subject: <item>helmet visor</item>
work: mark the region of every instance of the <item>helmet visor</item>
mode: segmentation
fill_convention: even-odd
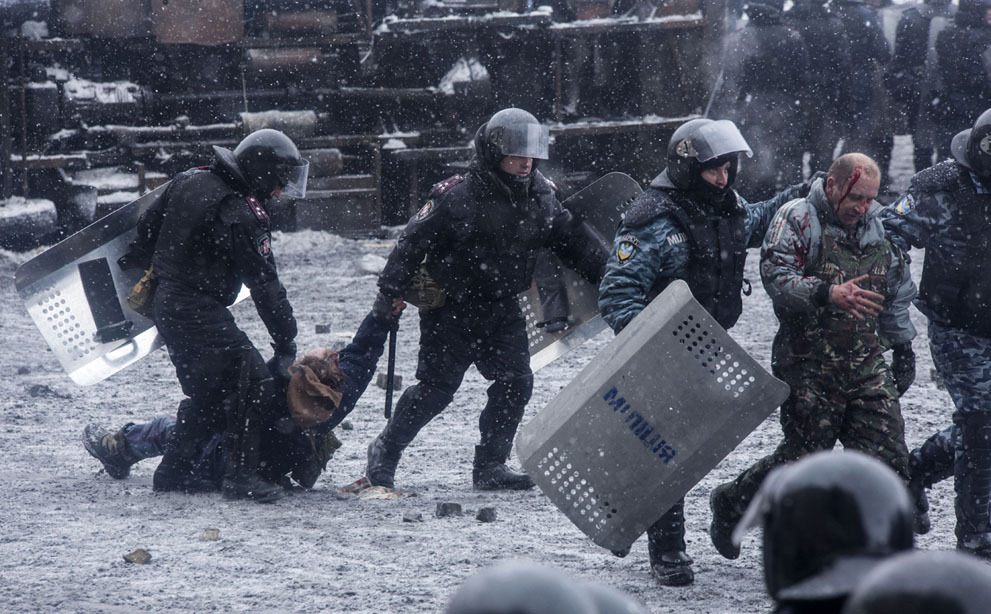
[[[718,120],[701,126],[693,137],[692,143],[696,150],[698,161],[704,163],[715,158],[732,153],[746,153],[748,157],[753,157],[753,152],[735,124],[728,120]]]
[[[544,160],[548,159],[549,143],[549,129],[545,126],[537,124],[524,123],[504,127],[497,143],[500,153],[504,156],[518,156]]]
[[[292,198],[305,198],[309,164],[308,160],[301,160],[299,165],[295,165],[283,164],[279,166],[278,172],[282,195]]]

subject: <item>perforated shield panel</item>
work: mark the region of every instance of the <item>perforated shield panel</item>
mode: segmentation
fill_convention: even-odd
[[[30,316],[60,363],[73,380],[80,385],[93,385],[142,358],[164,344],[152,321],[131,310],[127,305],[127,295],[143,273],[139,270],[123,271],[116,264],[118,258],[124,254],[130,241],[136,236],[135,226],[139,217],[165,186],[161,186],[74,234],[20,266],[15,273],[15,286]],[[98,342],[95,337],[97,328],[86,297],[78,267],[79,263],[106,257],[125,318],[133,323],[129,338],[105,343]],[[248,296],[243,287],[238,301]]]
[[[522,465],[544,492],[594,543],[611,550],[624,550],[707,473],[788,396],[787,385],[771,376],[736,343],[693,298],[685,282],[675,281],[601,351],[536,417],[522,428],[517,438],[517,452]]]

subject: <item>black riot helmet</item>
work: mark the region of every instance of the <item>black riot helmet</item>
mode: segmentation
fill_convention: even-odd
[[[959,552],[916,551],[897,555],[877,565],[858,585],[844,607],[843,614],[986,614],[991,608],[991,568],[975,557]]]
[[[660,181],[661,187],[674,187],[682,189],[693,189],[701,181],[700,172],[708,165],[730,161],[729,187],[735,182],[739,153],[745,153],[752,158],[753,152],[734,123],[728,120],[694,119],[684,124],[674,131],[669,141],[667,151],[667,166],[655,182]]]
[[[301,158],[299,151],[291,139],[281,132],[273,129],[261,129],[250,134],[243,139],[232,153],[237,165],[254,196],[260,199],[268,198],[275,190],[281,190],[283,195],[293,198],[304,198],[306,187],[309,163]],[[222,148],[214,147],[217,155],[224,158]]]
[[[508,561],[483,570],[468,578],[455,593],[444,610],[445,614],[646,614],[646,608],[616,589],[592,583],[586,583],[572,577],[557,569],[525,561]]]
[[[951,144],[951,153],[958,162],[971,170],[983,180],[991,179],[991,109],[987,109],[978,117],[972,128],[957,133],[953,138]]]
[[[815,601],[839,598],[849,594],[868,570],[888,555],[913,548],[914,511],[906,486],[893,470],[868,455],[853,451],[825,451],[810,455],[794,463],[778,468],[769,475],[732,536],[738,544],[744,533],[754,526],[763,525],[763,553],[765,582],[769,593],[776,601]]]
[[[496,113],[477,130],[474,142],[476,154],[488,169],[493,170],[497,169],[504,158],[508,156],[518,156],[531,158],[535,160],[548,160],[549,140],[549,130],[538,121],[535,116],[524,110],[516,108],[507,108]]]

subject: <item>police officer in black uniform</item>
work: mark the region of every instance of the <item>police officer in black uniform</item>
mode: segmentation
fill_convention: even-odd
[[[468,367],[474,363],[483,377],[493,382],[488,389],[488,401],[479,418],[481,441],[475,449],[473,485],[482,490],[533,488],[530,477],[510,471],[506,466],[516,431],[532,391],[533,377],[530,368],[525,321],[516,295],[530,287],[538,250],[546,246],[591,283],[599,284],[606,258],[606,246],[558,202],[555,186],[536,170],[536,161],[548,158],[548,131],[533,115],[519,108],[500,110],[478,129],[474,141],[475,154],[466,176],[456,175],[434,186],[424,206],[410,220],[379,279],[379,300],[387,308],[400,296],[415,304],[406,291],[414,275],[427,276],[444,294],[444,305],[420,310],[420,346],[416,385],[407,389],[398,402],[390,422],[369,446],[366,477],[373,484],[392,488],[400,455],[424,426],[450,404]]]
[[[215,160],[210,167],[195,168],[178,174],[138,221],[138,235],[120,264],[126,269],[136,265],[151,270],[157,280],[152,317],[166,344],[186,398],[179,404],[176,428],[152,481],[155,491],[215,490],[215,484],[200,478],[195,465],[204,445],[214,433],[224,431],[227,456],[222,490],[225,498],[267,501],[281,497],[282,488],[258,476],[261,431],[275,422],[281,388],[273,377],[287,378],[289,366],[295,358],[297,326],[285,289],[279,279],[271,247],[270,222],[266,200],[274,196],[303,197],[308,167],[293,142],[279,131],[263,129],[246,136],[234,151],[214,146]],[[242,284],[248,287],[259,314],[272,337],[275,354],[267,364],[227,308],[234,303]]]
[[[949,158],[952,138],[958,131],[968,128],[974,118],[986,109],[991,98],[991,73],[985,59],[991,50],[991,0],[961,0],[952,24],[941,31],[936,38],[936,52],[939,69],[943,134],[937,143],[939,159]]]

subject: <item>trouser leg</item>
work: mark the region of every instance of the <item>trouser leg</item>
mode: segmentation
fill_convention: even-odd
[[[693,561],[686,551],[685,536],[684,498],[677,502],[657,521],[647,529],[649,559],[652,572],[660,584],[667,586],[682,586],[690,584],[694,581],[694,572],[691,566]]]
[[[263,360],[254,348],[245,348],[241,355],[235,392],[223,401],[227,421],[224,439],[225,468],[223,483],[224,497],[230,499],[250,499],[263,502],[272,501],[282,496],[283,488],[262,478],[259,473],[263,463],[261,441],[263,429],[270,429],[276,418],[284,412],[284,402],[280,402],[281,389],[270,376]]]
[[[982,413],[965,415],[954,420],[960,432],[960,444],[954,464],[957,548],[991,560],[991,414]]]
[[[403,393],[394,410],[393,415],[383,430],[369,446],[366,472],[366,476],[371,484],[393,488],[395,473],[403,451],[413,440],[422,428],[445,409],[453,399],[453,394],[427,382],[422,382],[409,388]]]
[[[832,449],[836,442],[844,422],[846,398],[837,394],[835,381],[841,381],[838,374],[824,368],[822,364],[814,362],[803,362],[785,369],[775,369],[775,375],[790,385],[791,393],[781,408],[781,423],[784,437],[775,450],[752,465],[732,481],[716,487],[710,495],[710,506],[712,513],[710,536],[714,546],[725,558],[734,559],[739,556],[739,547],[731,541],[732,532],[768,475],[775,468],[817,451]]]

